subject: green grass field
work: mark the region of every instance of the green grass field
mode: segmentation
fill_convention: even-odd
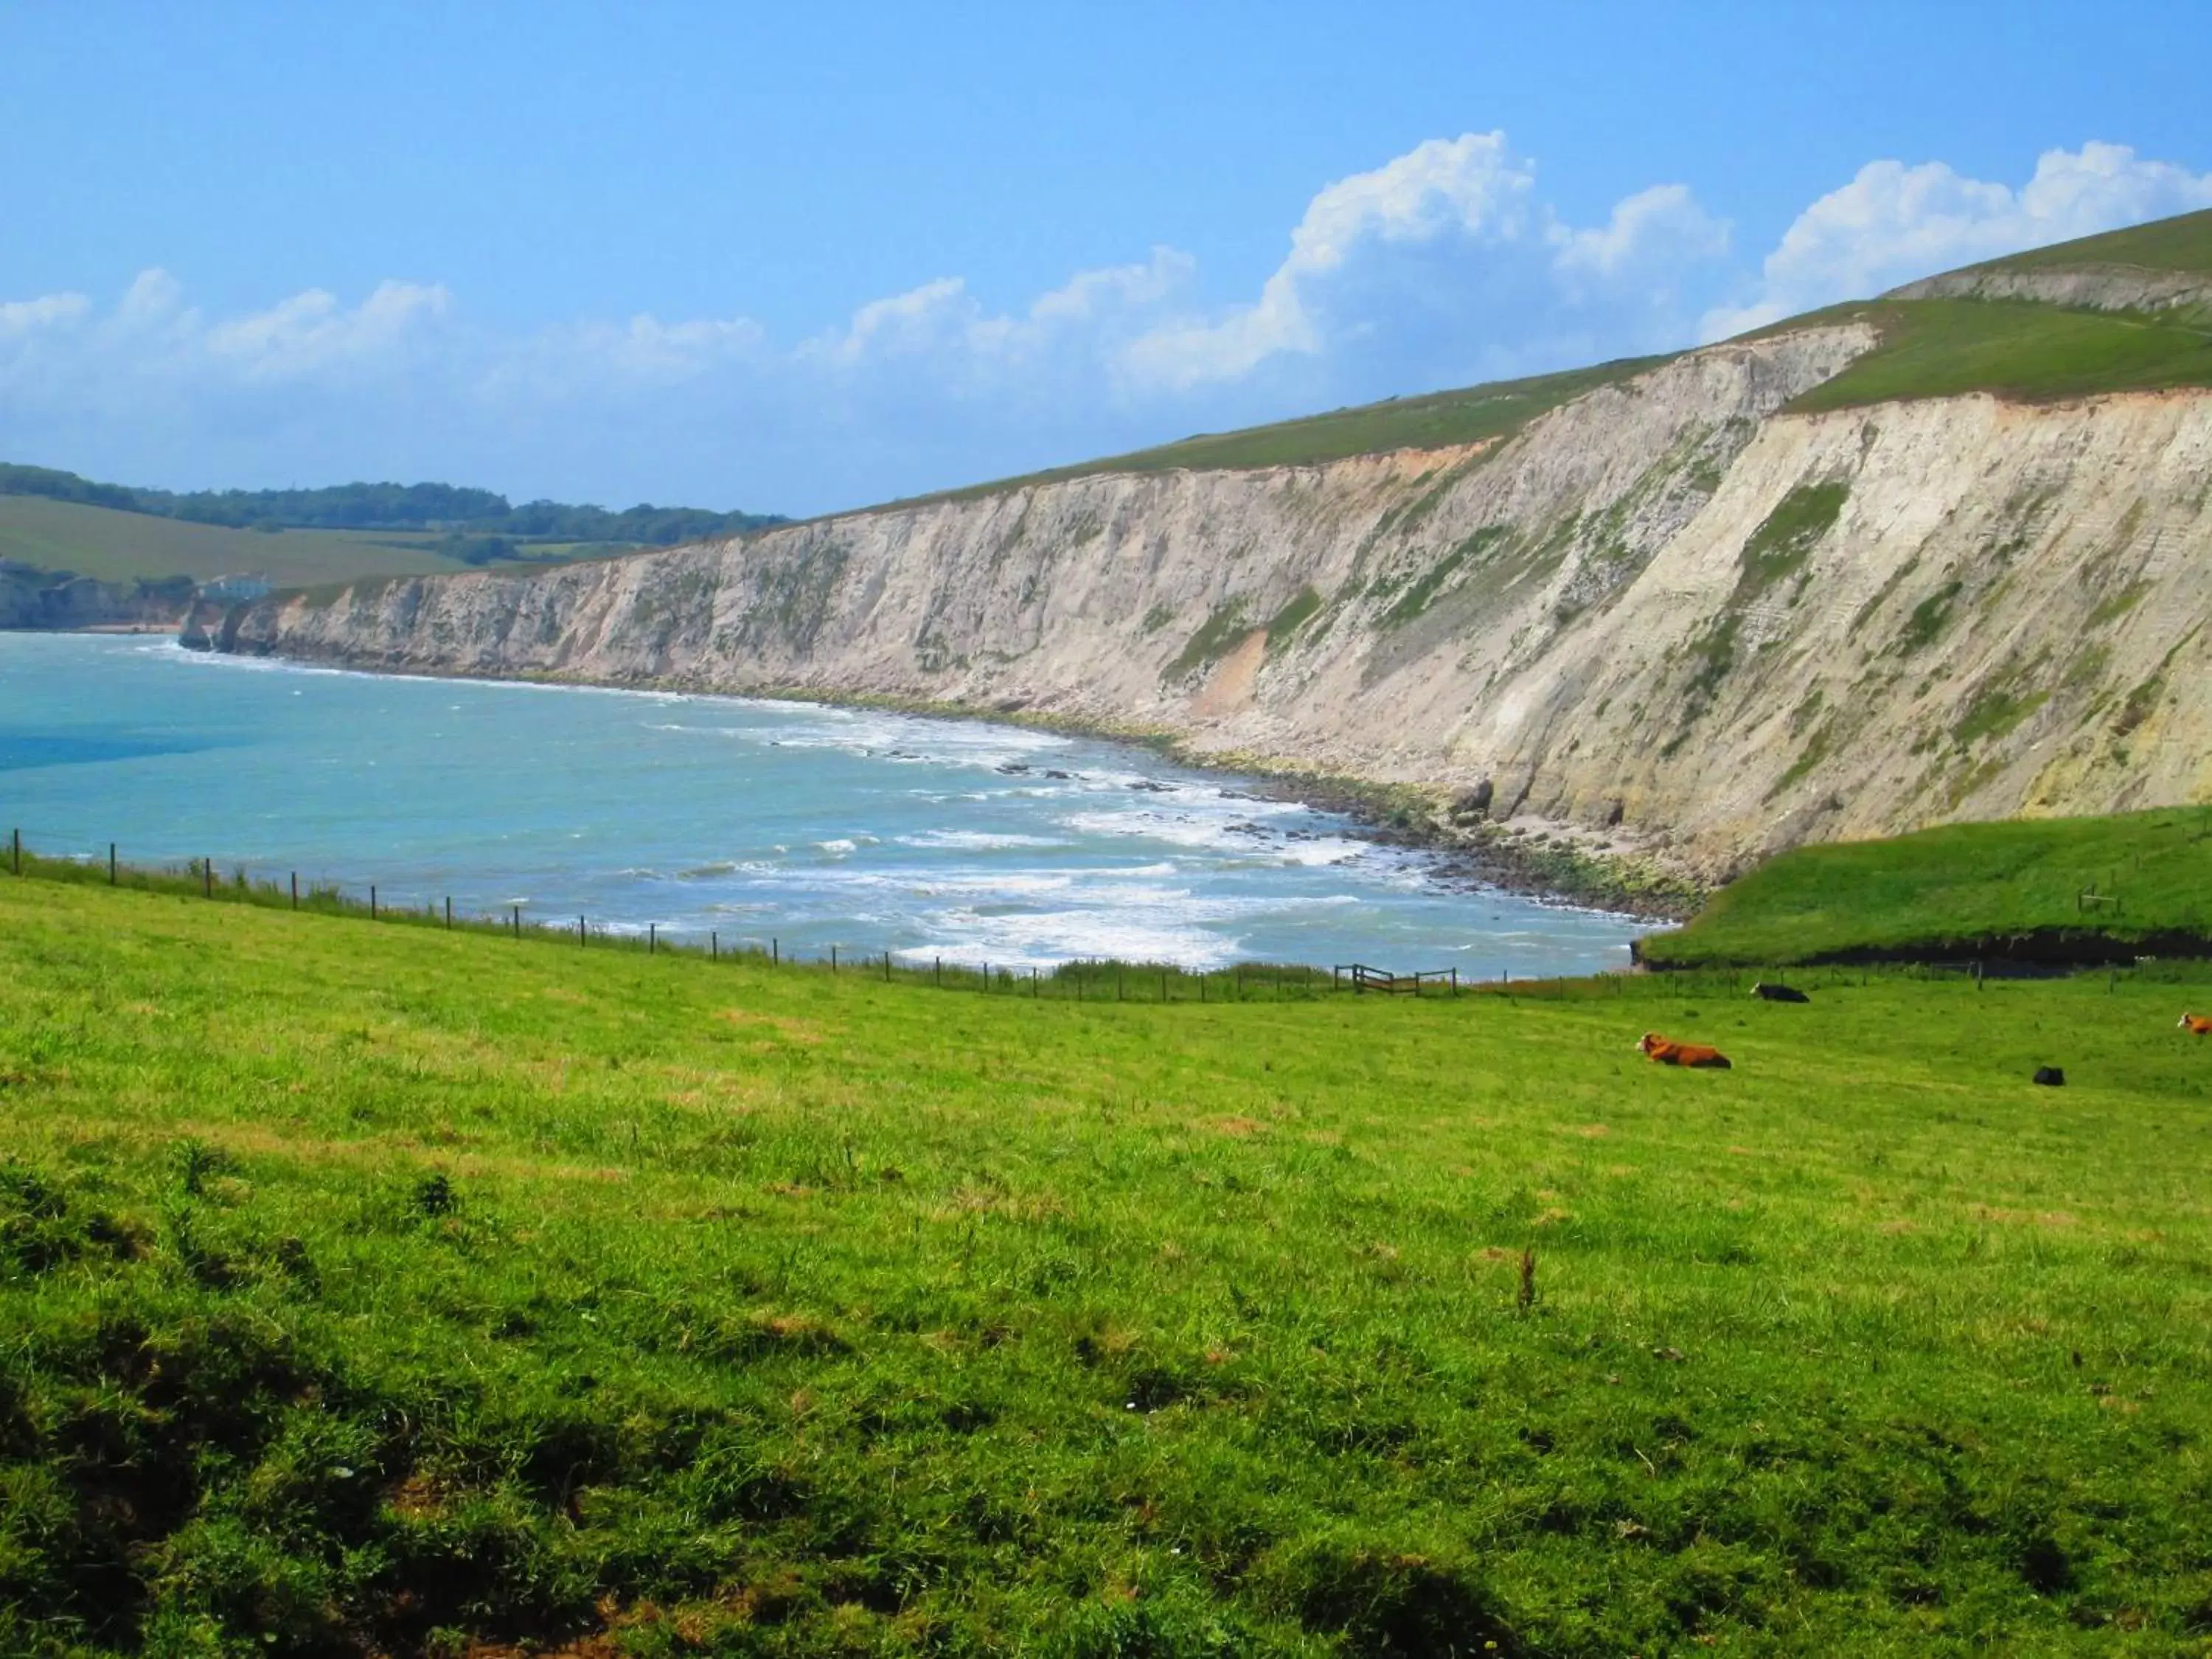
[[[180,574],[201,580],[228,574],[264,572],[279,586],[305,586],[350,577],[457,571],[465,567],[426,546],[408,545],[430,538],[405,532],[296,530],[273,534],[192,523],[30,495],[0,495],[0,558],[112,581],[151,580]]]
[[[1867,319],[1882,330],[1883,343],[1788,406],[1801,412],[1860,406],[1895,399],[1949,397],[1982,391],[2020,402],[2052,401],[2102,393],[2212,384],[2212,331],[2186,320],[2134,313],[2078,311],[2022,302],[1960,299],[1869,302],[1819,314],[1821,319]],[[1772,331],[1805,325],[1803,318]]]
[[[351,919],[0,875],[0,1651],[30,1655],[457,1654],[1435,1654],[2201,1652],[2212,1626],[2212,1402],[2204,1322],[2212,1308],[2212,1050],[2172,1029],[2212,980],[2196,969],[2028,985],[1812,975],[1809,1007],[1754,1005],[1729,978],[1626,978],[1472,998],[1085,1004]],[[1733,1073],[1662,1071],[1628,1046],[1648,1026],[1724,1045]]]
[[[2023,269],[2102,264],[2132,265],[2148,269],[2212,273],[2212,210],[2203,210],[2023,252],[1991,261],[1973,269]]]
[[[1804,847],[1778,856],[1717,894],[1686,928],[1644,939],[1642,959],[1659,966],[1803,962],[1859,951],[1919,947],[1972,950],[1972,942],[2015,935],[2077,933],[2142,943],[2162,933],[2212,939],[2212,808],[2174,808],[2106,817],[2040,819],[1951,825],[1893,839]]]

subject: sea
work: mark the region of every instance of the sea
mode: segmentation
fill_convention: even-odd
[[[189,652],[156,636],[0,633],[0,830],[46,854],[161,866],[211,859],[218,873],[339,888],[391,908],[453,905],[457,913],[629,933],[814,958],[830,952],[1023,969],[1107,958],[1210,969],[1236,963],[1365,963],[1398,973],[1455,969],[1462,979],[1522,978],[1625,968],[1637,921],[1473,885],[1437,855],[1366,840],[1352,819],[1275,796],[1255,780],[1176,766],[1143,748],[995,724],[810,703],[679,693],[374,675]]]

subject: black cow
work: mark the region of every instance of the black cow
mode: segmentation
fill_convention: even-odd
[[[1806,993],[1786,986],[1759,981],[1753,985],[1752,994],[1757,999],[1771,1002],[1802,1004],[1809,1002],[1809,998]]]
[[[2066,1081],[2063,1068],[2052,1066],[2040,1066],[2034,1072],[2032,1081],[2035,1084],[2048,1086],[2063,1086]]]

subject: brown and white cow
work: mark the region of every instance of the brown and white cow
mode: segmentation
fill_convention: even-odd
[[[1650,1060],[1657,1064],[1709,1069],[1730,1069],[1732,1062],[1716,1048],[1707,1046],[1678,1042],[1655,1032],[1646,1032],[1636,1045]]]

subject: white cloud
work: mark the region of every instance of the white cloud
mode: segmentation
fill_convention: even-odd
[[[389,367],[394,356],[447,313],[451,298],[445,287],[386,281],[356,307],[348,308],[328,291],[311,289],[263,312],[208,327],[200,341],[208,357],[251,380],[288,380],[319,375],[337,368]]]
[[[1564,327],[1605,327],[1607,313],[1633,313],[1664,295],[1663,275],[1718,259],[1727,252],[1728,226],[1705,214],[1683,185],[1660,185],[1623,199],[1600,228],[1574,230],[1537,196],[1534,164],[1512,152],[1502,131],[1427,141],[1379,168],[1332,183],[1315,196],[1291,235],[1290,252],[1253,301],[1211,319],[1182,319],[1133,343],[1122,365],[1133,384],[1176,392],[1246,376],[1279,353],[1320,356],[1348,343],[1386,338],[1394,328],[1393,304],[1420,313],[1424,350],[1457,348],[1461,364],[1473,366],[1485,352],[1512,354],[1508,330],[1548,339]]]
[[[1908,167],[1894,160],[1871,161],[1847,185],[1818,199],[1798,217],[1764,262],[1761,282],[1746,304],[1708,312],[1700,330],[1705,339],[1719,338],[1838,301],[1867,296],[1940,271],[2212,204],[2212,173],[2197,174],[2171,163],[2142,160],[2127,146],[2092,142],[2075,152],[2053,149],[2040,156],[2032,178],[2020,188],[1966,178],[1942,161]]]
[[[850,371],[935,366],[957,380],[1034,368],[1059,356],[1088,365],[1093,375],[1106,374],[1117,346],[1158,323],[1174,301],[1190,287],[1196,266],[1188,255],[1158,246],[1146,262],[1080,271],[1060,287],[1041,295],[1021,313],[993,313],[957,278],[943,278],[859,307],[846,325],[802,343],[794,357]]]
[[[1661,183],[1625,195],[1590,223],[1573,223],[1542,195],[1536,165],[1493,131],[1432,141],[1317,190],[1289,233],[1284,258],[1235,304],[1206,298],[1191,255],[1156,246],[1144,258],[1085,270],[1027,301],[991,301],[960,276],[944,276],[871,301],[808,338],[778,341],[749,317],[587,319],[524,333],[471,320],[442,285],[388,281],[355,301],[315,288],[246,313],[207,315],[166,270],[143,270],[109,304],[70,291],[0,302],[0,458],[42,460],[131,483],[243,485],[358,476],[441,477],[571,499],[653,497],[799,512],[847,506],[1322,408],[1665,349],[1784,314],[2016,249],[2212,203],[2212,179],[2105,143],[2046,154],[2019,188],[1968,179],[1940,163],[1875,162],[1806,210],[1755,273],[1732,266],[1729,228],[1680,183]]]
[[[1605,226],[1580,231],[1559,230],[1555,234],[1556,266],[1562,273],[1612,279],[1633,276],[1640,270],[1719,259],[1729,252],[1730,226],[1705,214],[1686,185],[1672,184],[1650,187],[1617,202]]]
[[[93,304],[88,296],[72,291],[41,296],[26,301],[0,302],[0,342],[78,322],[89,314]]]

